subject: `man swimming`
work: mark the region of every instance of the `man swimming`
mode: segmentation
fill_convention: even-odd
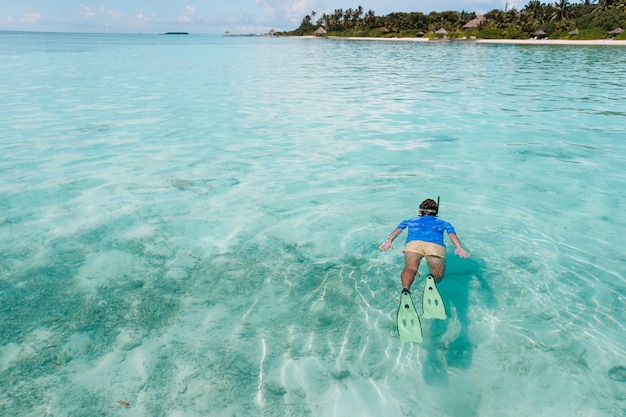
[[[462,258],[470,257],[469,253],[463,248],[453,226],[449,223],[436,217],[438,212],[438,205],[433,199],[427,199],[420,204],[418,217],[402,221],[390,235],[387,240],[380,245],[379,250],[386,251],[393,247],[392,241],[408,226],[408,236],[403,250],[405,258],[405,266],[401,276],[403,291],[409,292],[418,270],[419,264],[424,256],[427,261],[431,273],[438,284],[443,278],[445,267],[446,248],[444,242],[444,230],[448,235],[455,247],[455,254]]]

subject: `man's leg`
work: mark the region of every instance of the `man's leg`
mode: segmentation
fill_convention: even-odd
[[[439,283],[443,278],[445,270],[445,258],[441,258],[436,256],[428,256],[426,257],[431,273],[434,278],[436,283]]]
[[[403,287],[410,290],[411,286],[414,281],[415,276],[418,270],[419,264],[423,257],[421,254],[414,252],[404,252],[405,260],[405,267],[401,274],[401,278]]]

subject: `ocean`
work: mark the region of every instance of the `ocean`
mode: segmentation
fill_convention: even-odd
[[[626,416],[626,216],[626,49],[618,47],[441,43],[298,38],[77,34],[0,32],[0,416],[429,416],[433,417]],[[424,343],[401,343],[396,330],[405,231],[387,253],[377,249],[399,222],[415,216],[421,200],[440,197],[440,217],[453,224],[471,259],[458,258],[448,238],[447,270],[439,288],[448,310],[448,320],[422,320]],[[424,278],[413,285],[413,299],[420,312]]]

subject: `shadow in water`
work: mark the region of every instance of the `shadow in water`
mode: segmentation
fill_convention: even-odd
[[[424,364],[424,379],[430,386],[440,386],[449,384],[447,368],[467,369],[471,366],[473,354],[473,344],[469,330],[469,318],[468,313],[470,304],[480,303],[490,309],[496,308],[496,301],[488,282],[483,277],[486,268],[484,262],[474,258],[462,259],[455,256],[449,256],[447,261],[445,279],[437,285],[445,304],[448,316],[448,320],[423,320],[422,324],[426,333],[424,343],[427,354]],[[473,298],[469,299],[471,291]]]
[[[496,308],[496,301],[488,282],[483,277],[486,270],[485,263],[474,258],[466,259],[450,256],[447,261],[445,279],[437,285],[445,304],[448,317],[446,320],[421,320],[424,331],[424,348],[426,355],[423,366],[423,376],[426,383],[435,389],[433,393],[437,398],[437,403],[441,412],[448,417],[473,417],[477,416],[481,395],[477,384],[467,377],[465,373],[450,372],[450,368],[467,369],[471,367],[474,347],[469,330],[469,306],[479,304],[490,309]]]

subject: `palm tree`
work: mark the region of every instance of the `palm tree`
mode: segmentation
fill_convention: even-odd
[[[460,11],[462,12],[457,12],[458,19],[458,23],[461,27],[467,23],[469,21],[475,17],[475,13],[469,13],[464,10]]]
[[[346,10],[343,15],[343,23],[345,28],[350,28],[353,26],[352,15],[353,17],[353,12],[352,8],[350,8]]]
[[[319,23],[318,26],[323,26],[327,28],[329,30],[331,30],[331,16],[326,14],[327,13],[323,13]]]
[[[373,28],[374,25],[376,20],[376,16],[374,11],[370,9],[365,15],[364,18],[364,23],[366,27]]]
[[[609,10],[607,9],[611,8],[616,1],[614,0],[598,0],[598,1],[592,13],[594,13]]]
[[[343,22],[343,10],[341,9],[336,9],[334,12],[333,17],[333,21],[334,23],[332,29],[335,30],[342,30],[344,29]]]
[[[504,13],[502,11],[498,9],[494,9],[484,15],[488,22],[490,26],[498,28],[502,28],[506,26],[505,22],[506,18]]]
[[[566,20],[570,18],[570,4],[568,0],[560,0],[554,4],[555,10],[550,19],[552,21],[561,21]]]
[[[618,0],[615,4],[614,6],[619,10],[626,11],[626,0]]]
[[[522,11],[524,15],[528,16],[534,20],[540,21],[544,21],[545,10],[544,12],[545,6],[539,2],[541,1],[535,0],[531,0],[527,5]]]
[[[353,19],[355,22],[359,20],[363,14],[363,8],[362,6],[358,6],[353,12]]]

